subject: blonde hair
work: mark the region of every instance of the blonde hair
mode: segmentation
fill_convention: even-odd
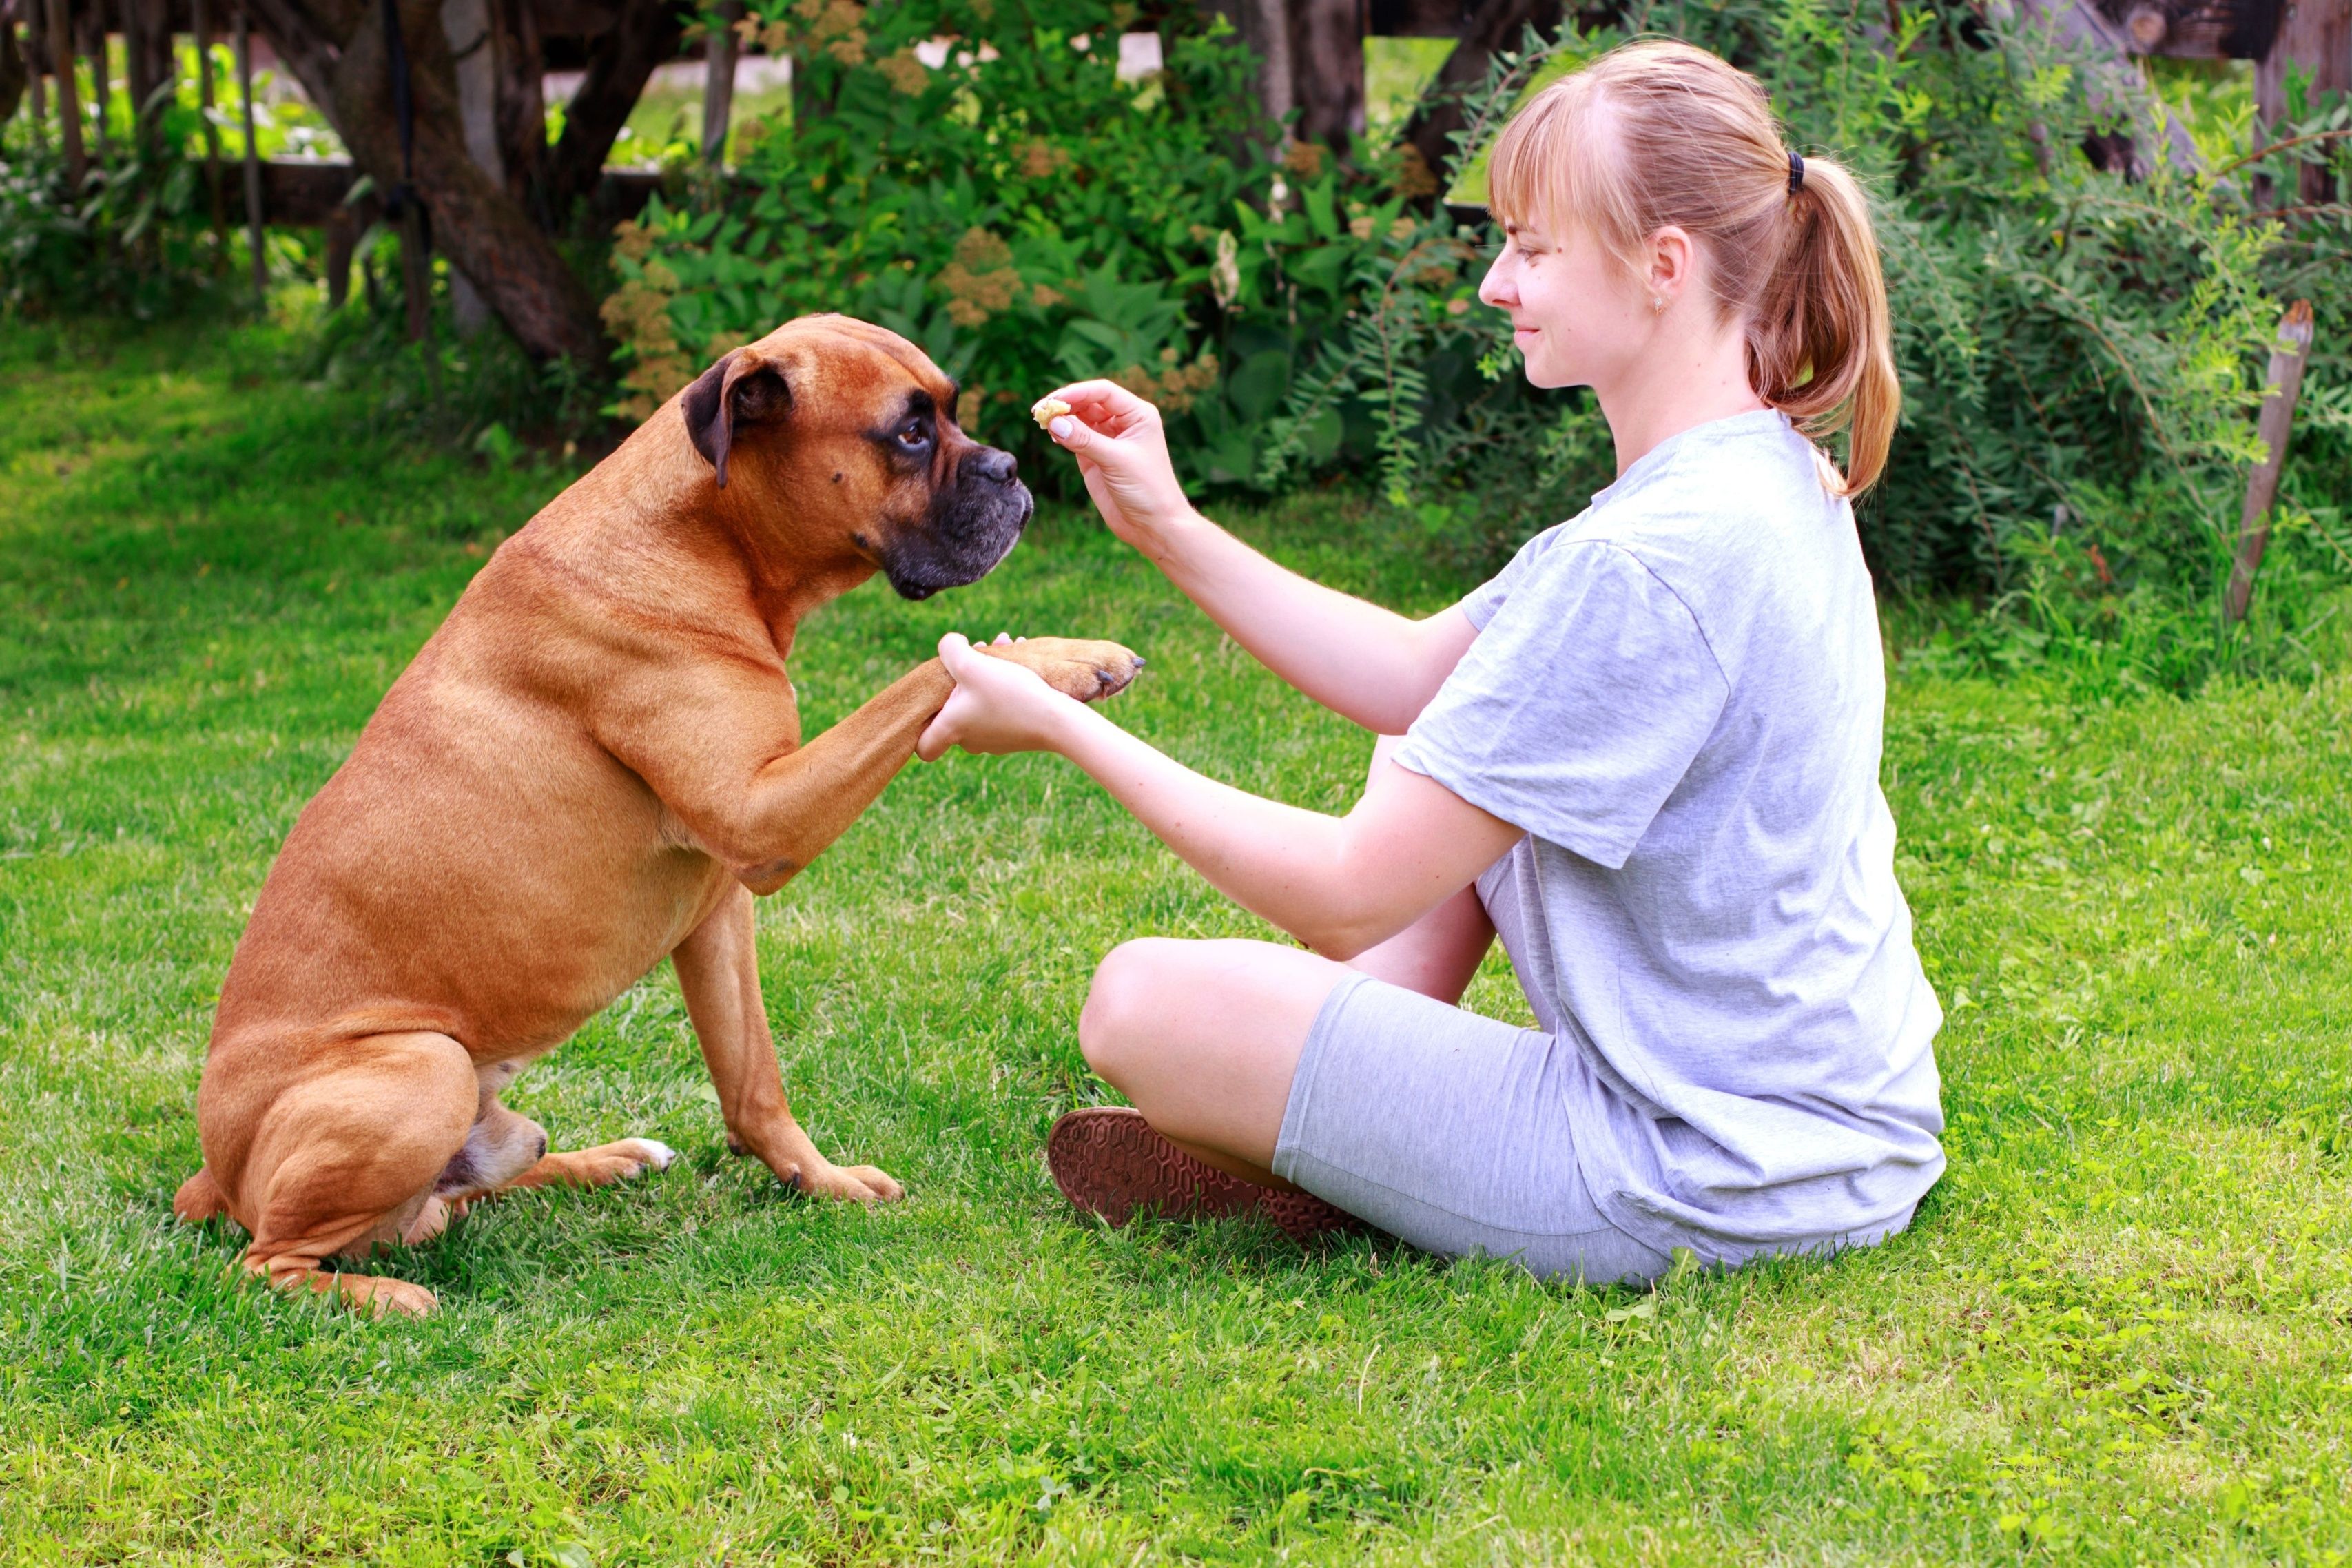
[[[1580,224],[1636,275],[1646,270],[1645,241],[1661,227],[1679,226],[1701,242],[1718,321],[1745,320],[1748,370],[1755,393],[1816,440],[1843,428],[1850,433],[1843,492],[1858,496],[1882,476],[1900,401],[1885,292],[1865,197],[1853,174],[1829,158],[1804,158],[1799,182],[1764,90],[1753,78],[1710,54],[1675,40],[1643,39],[1619,47],[1544,89],[1504,128],[1489,164],[1489,197],[1496,216],[1515,224],[1537,216]]]

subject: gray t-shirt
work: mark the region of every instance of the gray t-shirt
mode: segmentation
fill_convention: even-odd
[[[1396,760],[1528,833],[1508,864],[1527,931],[1514,963],[1538,1018],[1580,1053],[1568,1108],[1588,1186],[1612,1223],[1662,1250],[1692,1244],[1706,1262],[1736,1263],[1760,1251],[1873,1239],[1902,1225],[1941,1172],[1939,1082],[1930,1046],[1943,1016],[1914,949],[1910,914],[1892,870],[1895,828],[1879,784],[1885,683],[1875,605],[1848,502],[1824,488],[1813,447],[1780,412],[1759,410],[1685,430],[1643,457],[1576,518],[1533,538],[1501,574],[1461,602],[1480,636],[1410,731]]]

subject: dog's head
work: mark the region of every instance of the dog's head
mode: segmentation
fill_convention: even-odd
[[[1009,553],[1034,510],[1012,454],[971,440],[955,422],[958,388],[920,350],[896,333],[842,315],[803,317],[719,359],[679,395],[688,438],[707,462],[729,513],[763,531],[790,531],[790,552],[861,558],[883,571],[897,592],[912,600],[976,581]]]

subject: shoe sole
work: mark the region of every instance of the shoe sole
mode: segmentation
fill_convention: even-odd
[[[1098,1106],[1068,1112],[1055,1124],[1046,1144],[1047,1165],[1058,1188],[1072,1204],[1117,1227],[1128,1224],[1139,1210],[1150,1209],[1171,1219],[1220,1218],[1262,1211],[1284,1234],[1303,1244],[1328,1234],[1365,1231],[1363,1223],[1311,1194],[1263,1187],[1213,1168],[1166,1140],[1137,1110]]]

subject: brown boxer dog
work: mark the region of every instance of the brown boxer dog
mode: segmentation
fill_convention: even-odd
[[[790,1114],[757,976],[752,897],[779,889],[838,837],[902,767],[954,684],[937,659],[921,664],[805,746],[787,662],[800,618],[878,571],[909,599],[977,580],[1010,552],[1033,510],[1011,454],[970,440],[953,420],[956,388],[923,353],[895,333],[840,316],[816,316],[726,355],[498,550],[382,702],[346,762],[302,812],[265,881],[224,983],[197,1103],[205,1163],[173,1204],[190,1223],[225,1212],[252,1235],[244,1267],[278,1286],[335,1291],[374,1310],[429,1311],[436,1297],[417,1285],[319,1265],[434,1237],[467,1202],[512,1187],[616,1182],[673,1157],[651,1139],[551,1153],[542,1129],[499,1102],[502,1089],[667,956],[672,960],[733,1146],[803,1191],[863,1202],[903,1195],[883,1171],[827,1161]],[[1039,637],[990,647],[1083,700],[1122,689],[1141,663],[1117,644]]]

